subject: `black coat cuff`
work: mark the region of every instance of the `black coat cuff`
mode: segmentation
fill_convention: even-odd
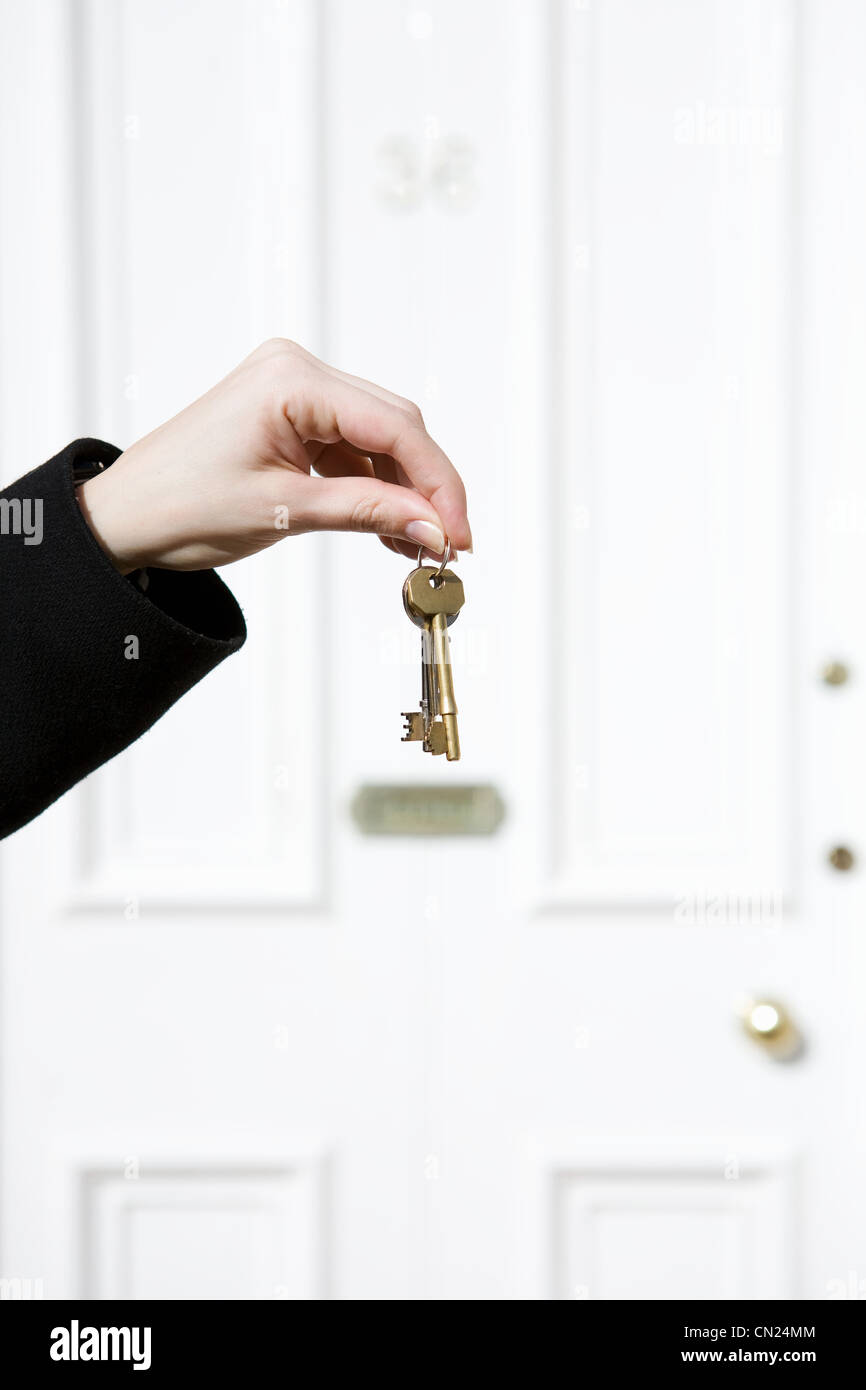
[[[1,492],[0,519],[0,836],[8,834],[36,815],[71,786],[134,741],[193,685],[245,642],[244,618],[233,596],[213,570],[183,572],[149,569],[146,593],[115,569],[91,532],[77,502],[73,470],[83,462],[97,461],[109,466],[122,452],[102,441],[81,439]]]

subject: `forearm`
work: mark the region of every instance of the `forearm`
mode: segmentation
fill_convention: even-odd
[[[79,441],[2,492],[0,548],[0,835],[7,835],[43,810],[68,788],[134,741],[189,689],[245,640],[245,627],[239,607],[221,580],[210,570],[184,574],[152,571],[146,592],[119,573],[94,537],[78,504],[72,470],[74,461],[100,450],[107,463],[120,452],[97,441]],[[30,535],[23,532],[21,523],[29,519]]]

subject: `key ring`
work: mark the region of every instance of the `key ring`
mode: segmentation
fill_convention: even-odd
[[[446,536],[446,548],[443,560],[433,576],[434,579],[440,579],[450,560],[453,552],[450,539]],[[422,556],[424,547],[419,547],[417,560],[418,568],[422,563]]]

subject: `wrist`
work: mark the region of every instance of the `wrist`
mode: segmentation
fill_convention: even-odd
[[[129,526],[117,504],[116,488],[112,486],[111,473],[108,469],[76,487],[77,500],[83,516],[100,547],[117,570],[124,576],[147,565],[146,558],[136,553]]]

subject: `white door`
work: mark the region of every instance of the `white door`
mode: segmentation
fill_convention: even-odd
[[[2,4],[3,198],[0,214],[0,447],[7,480],[84,433],[126,444],[189,400],[264,337],[279,333],[415,399],[467,480],[477,555],[461,562],[468,602],[452,633],[464,760],[455,767],[400,742],[400,713],[418,699],[418,642],[399,601],[407,566],[366,537],[296,539],[225,574],[246,609],[250,641],[138,744],[2,847],[2,1244],[3,1288],[52,1296],[409,1299],[848,1297],[866,1293],[866,1222],[862,1204],[864,1009],[863,631],[866,405],[866,102],[861,69],[866,13],[854,0],[547,0],[327,0],[45,0]],[[745,1033],[737,1012],[744,998],[783,1005],[805,1044],[787,1063]],[[392,836],[398,790],[422,787],[413,809],[452,833]],[[842,685],[822,679],[831,661],[851,673]],[[499,798],[506,814],[498,830],[482,832]],[[834,848],[854,855],[847,873],[830,864]]]

